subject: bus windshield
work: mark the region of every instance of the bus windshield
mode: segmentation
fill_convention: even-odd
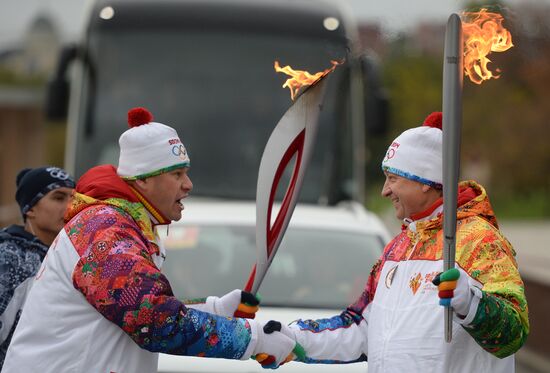
[[[179,30],[160,28],[156,30],[148,28],[145,32],[138,29],[110,31],[104,30],[89,35],[88,56],[92,73],[88,75],[90,91],[85,95],[88,114],[78,140],[76,160],[76,174],[80,175],[93,165],[118,162],[118,137],[126,128],[126,113],[131,107],[142,106],[148,108],[155,116],[154,120],[174,127],[187,148],[191,161],[190,176],[194,184],[193,195],[245,199],[255,199],[257,174],[263,150],[271,132],[285,112],[292,105],[289,90],[281,87],[287,77],[274,71],[274,61],[278,60],[282,66],[289,65],[296,69],[316,72],[331,67],[330,60],[343,60],[346,55],[346,46],[322,39],[261,33]],[[345,64],[330,75],[324,101],[317,143],[301,194],[301,201],[316,203],[327,193],[326,188],[332,175],[330,166],[336,163],[335,157],[341,157],[342,139],[349,131]]]

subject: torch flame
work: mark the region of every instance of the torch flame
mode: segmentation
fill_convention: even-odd
[[[493,78],[498,79],[501,75],[496,75],[486,67],[490,61],[486,56],[492,52],[503,52],[509,49],[513,46],[510,32],[503,27],[502,23],[504,19],[501,14],[489,12],[485,9],[482,9],[478,12],[462,12],[463,21],[464,45],[464,65],[465,75],[469,77],[472,82],[476,84],[480,84],[484,81]],[[500,69],[496,69],[496,73],[500,73]]]
[[[291,99],[294,100],[298,92],[302,87],[311,85],[326,75],[333,71],[336,67],[342,63],[337,61],[332,60],[331,63],[333,66],[323,71],[312,74],[306,71],[299,70],[295,70],[291,67],[287,65],[286,67],[281,68],[277,59],[274,63],[274,68],[276,72],[281,72],[286,74],[291,77],[286,80],[282,87],[284,88],[289,87],[291,94]]]

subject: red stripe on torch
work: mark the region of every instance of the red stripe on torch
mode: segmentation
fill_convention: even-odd
[[[245,291],[250,292],[252,291],[252,287],[254,282],[256,271],[256,265],[255,263],[251,272],[248,280],[244,289]]]
[[[266,228],[267,236],[267,257],[270,258],[276,241],[279,236],[285,218],[289,210],[291,200],[293,196],[301,164],[305,135],[305,128],[295,138],[283,156],[274,177],[274,181],[272,185],[268,208],[267,216],[268,216]],[[288,164],[294,155],[297,154],[297,158],[295,164],[292,177],[282,202],[281,207],[272,228],[270,227],[272,208],[278,184]]]
[[[291,201],[295,191],[299,172],[301,167],[305,136],[305,128],[294,139],[285,152],[281,160],[274,176],[274,180],[271,189],[267,213],[266,233],[267,253],[268,262],[271,257],[277,241],[282,229],[285,218],[290,209]],[[280,210],[272,227],[270,227],[272,208],[278,185],[286,167],[296,153],[297,157],[290,182],[282,202]],[[253,286],[256,273],[257,265],[254,265],[244,290],[250,292]]]

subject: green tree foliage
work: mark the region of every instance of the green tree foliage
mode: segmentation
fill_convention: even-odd
[[[43,76],[36,75],[30,76],[15,72],[12,68],[4,66],[0,64],[0,86],[7,87],[40,87],[45,84],[46,78]]]

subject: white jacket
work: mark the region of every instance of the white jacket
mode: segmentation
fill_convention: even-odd
[[[467,324],[475,315],[479,298],[475,297],[468,315],[464,320],[454,319],[452,342],[448,344],[444,340],[443,308],[438,304],[437,289],[425,276],[435,272],[441,272],[442,261],[409,261],[399,263],[398,268],[394,275],[390,288],[386,287],[386,279],[390,270],[396,266],[397,262],[387,261],[382,268],[374,300],[362,311],[362,320],[357,324],[352,322],[346,325],[334,320],[317,320],[317,329],[311,328],[311,322],[297,322],[303,329],[293,327],[298,341],[306,350],[310,363],[340,363],[367,360],[369,373],[438,372],[469,373],[473,372],[510,373],[514,372],[514,356],[500,359],[484,351],[469,334],[462,328],[461,324]],[[411,277],[415,278],[420,273],[419,287],[414,294],[408,283]]]
[[[442,253],[442,227],[441,206],[426,218],[413,222],[387,245],[381,258],[371,271],[368,284],[361,297],[341,314],[332,318],[317,320],[299,320],[289,326],[297,340],[305,349],[307,356],[306,363],[345,363],[368,360],[368,373],[434,372],[441,373],[509,373],[514,372],[514,353],[523,343],[528,333],[527,305],[523,291],[523,286],[510,244],[500,235],[484,190],[473,182],[462,184],[466,197],[474,193],[474,198],[464,202],[458,210],[458,218],[456,263],[463,269],[473,296],[465,319],[454,316],[452,342],[447,344],[444,339],[444,309],[439,305],[438,289],[431,281],[443,268]]]
[[[178,315],[165,314],[168,300],[172,306],[178,302],[171,294],[169,287],[162,289],[160,282],[155,284],[155,289],[143,290],[156,295],[151,323],[143,325],[138,333],[148,340],[155,338],[154,347],[157,351],[150,352],[131,338],[120,326],[111,321],[90,303],[76,283],[75,274],[78,263],[85,259],[99,265],[108,265],[106,261],[95,261],[79,255],[75,244],[67,234],[75,223],[75,218],[60,233],[50,248],[35,278],[5,360],[2,373],[147,373],[157,372],[158,352],[240,359],[249,357],[257,339],[256,324],[245,320],[221,317],[181,306]],[[121,248],[130,247],[134,241],[123,238],[109,253],[115,255]],[[107,220],[118,214],[117,210],[110,207],[98,206]],[[159,270],[164,256],[164,250],[160,247],[160,252],[151,257]],[[102,293],[121,289],[112,284],[119,278],[112,277],[110,284],[114,290],[100,289]],[[121,220],[132,225],[132,221],[128,216],[120,215]],[[142,291],[139,287],[122,289],[134,293]],[[134,294],[129,294],[120,298],[120,302],[125,302]],[[129,305],[117,305],[121,310]],[[91,250],[88,255],[99,255]],[[137,260],[148,260],[138,255]],[[108,275],[108,270],[104,269],[102,273]],[[131,231],[126,224],[126,232]],[[80,226],[87,225],[85,220]],[[148,337],[150,331],[155,334]]]
[[[71,373],[103,372],[114,373],[147,373],[156,372],[158,359],[158,354],[142,349],[116,325],[105,318],[90,305],[82,294],[73,286],[72,277],[73,269],[80,258],[71,243],[63,229],[50,249],[36,277],[9,349],[2,373],[32,372]]]

